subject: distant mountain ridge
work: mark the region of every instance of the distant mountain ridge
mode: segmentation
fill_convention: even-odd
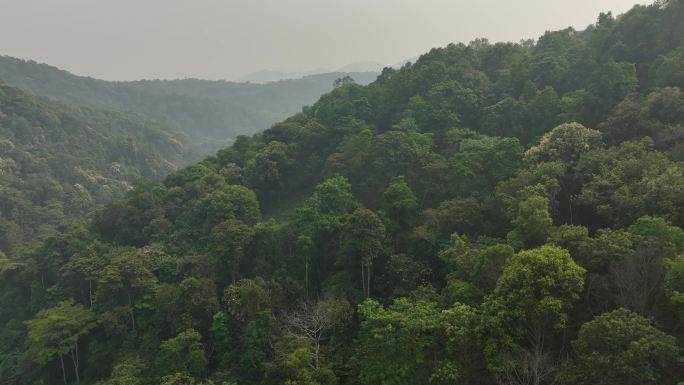
[[[373,61],[361,61],[348,64],[334,70],[320,68],[307,71],[293,72],[289,72],[267,69],[256,71],[243,76],[237,80],[241,82],[247,82],[261,84],[265,84],[285,80],[300,79],[307,76],[331,73],[379,73],[387,66],[381,63]],[[396,64],[390,67],[397,68]],[[401,61],[402,65],[407,61]]]
[[[6,56],[0,56],[0,80],[11,86],[27,91],[35,95],[61,101],[70,105],[131,112],[166,121],[172,128],[186,136],[205,155],[211,154],[227,145],[238,135],[251,135],[299,111],[305,106],[313,103],[322,94],[332,90],[335,79],[349,75],[360,84],[368,84],[379,75],[373,72],[354,73],[340,72],[310,75],[298,79],[277,81],[267,84],[256,84],[192,79],[170,80],[146,80],[130,82],[113,82],[78,76],[52,66]]]
[[[298,79],[306,76],[322,74],[330,71],[324,68],[314,69],[314,70],[298,72],[287,72],[276,70],[271,70],[265,69],[249,73],[237,79],[240,82],[245,82],[263,84],[289,79]]]

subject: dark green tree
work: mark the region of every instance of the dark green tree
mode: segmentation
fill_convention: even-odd
[[[385,228],[378,216],[368,209],[360,208],[353,212],[349,217],[343,228],[340,238],[341,253],[343,254],[350,265],[360,266],[361,272],[362,291],[365,298],[370,296],[372,264],[382,251],[384,247],[385,233]]]
[[[571,382],[579,384],[648,384],[673,384],[678,383],[672,370],[677,367],[678,348],[674,338],[652,326],[649,320],[625,309],[619,309],[612,312],[603,314],[581,326],[577,339],[572,343],[576,356],[570,370]]]

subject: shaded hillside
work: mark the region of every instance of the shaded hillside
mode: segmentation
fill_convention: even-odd
[[[198,157],[182,136],[174,134],[158,123],[135,116],[101,110],[71,108],[61,104],[32,96],[12,87],[0,84],[0,251],[11,254],[19,249],[28,248],[55,232],[58,226],[69,219],[83,216],[96,206],[122,197],[137,179],[157,180]]]
[[[164,81],[111,82],[76,76],[51,66],[4,56],[0,58],[0,79],[9,85],[26,90],[36,95],[55,99],[72,105],[125,111],[143,114],[155,119],[162,118],[174,128],[184,134],[207,155],[229,144],[232,139],[241,134],[253,134],[298,111],[304,106],[311,104],[322,94],[332,89],[334,80],[348,74],[334,73],[308,76],[301,79],[288,80],[266,84],[235,83],[222,81],[208,81],[192,79]],[[375,79],[376,73],[354,73],[350,75],[361,84],[366,84]]]

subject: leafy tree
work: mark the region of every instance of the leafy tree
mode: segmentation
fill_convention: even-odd
[[[193,329],[189,329],[180,333],[176,336],[170,339],[165,341],[160,345],[159,352],[156,362],[157,372],[162,376],[177,373],[181,373],[198,379],[202,378],[206,375],[208,362],[203,350],[202,343],[202,335]]]
[[[239,360],[239,365],[242,375],[248,380],[255,381],[263,376],[265,364],[270,359],[272,354],[271,343],[271,336],[273,335],[274,321],[272,314],[266,310],[257,314],[254,320],[250,321],[247,325],[241,353]]]
[[[555,246],[546,245],[535,249],[522,251],[509,258],[492,294],[486,298],[482,308],[482,320],[480,326],[485,343],[485,352],[490,366],[501,379],[509,379],[517,373],[525,373],[533,378],[534,383],[539,383],[553,377],[558,369],[549,351],[555,334],[564,328],[568,321],[568,314],[583,289],[585,270],[574,262],[567,251]]]
[[[45,365],[57,355],[60,362],[64,384],[68,385],[67,376],[64,362],[66,357],[70,358],[73,365],[74,372],[77,382],[80,382],[80,371],[79,340],[88,334],[96,325],[95,316],[81,305],[72,300],[66,300],[58,303],[56,307],[40,310],[32,320],[27,321],[28,333],[28,350],[34,361],[41,365]]]
[[[667,273],[664,280],[664,285],[665,291],[670,301],[679,308],[680,312],[684,310],[684,254],[670,260],[666,260]]]
[[[382,251],[385,235],[385,228],[380,219],[372,211],[361,208],[353,212],[345,224],[341,234],[340,242],[342,252],[351,264],[361,267],[361,279],[363,294],[366,298],[370,296],[371,274],[371,268],[374,261]]]
[[[539,195],[532,195],[519,202],[518,213],[512,222],[514,229],[508,233],[508,241],[516,248],[529,248],[542,245],[546,241],[553,231],[553,223],[548,211],[549,201],[546,197]]]
[[[475,229],[481,228],[484,225],[485,221],[483,212],[484,208],[481,202],[473,198],[456,198],[443,201],[434,212],[440,235],[447,238],[455,233],[470,235],[475,235]],[[424,216],[433,213],[428,210],[424,211]]]
[[[668,221],[658,217],[645,216],[636,220],[627,230],[629,233],[644,237],[651,237],[663,242],[668,242],[679,251],[684,250],[684,230],[678,227],[671,225]]]
[[[146,363],[140,356],[131,356],[133,357],[128,357],[121,362],[115,364],[110,377],[103,381],[97,382],[97,385],[140,385],[144,383],[145,377]]]
[[[244,258],[246,245],[253,236],[253,229],[241,221],[233,219],[229,219],[215,226],[212,230],[212,236],[209,248],[217,261],[217,265],[222,267],[220,272],[224,273],[229,270],[232,283],[235,283],[239,274],[240,264]]]
[[[202,331],[208,330],[212,322],[212,315],[219,307],[219,302],[216,294],[217,290],[214,282],[207,278],[202,278],[188,277],[181,282],[178,288],[178,294],[174,313],[177,318],[177,322],[183,329],[192,329]]]
[[[135,331],[137,326],[136,317],[136,309],[139,302],[147,292],[151,291],[156,283],[156,278],[152,273],[153,263],[149,255],[144,250],[130,249],[114,249],[109,254],[110,259],[108,265],[98,273],[98,285],[95,295],[96,307],[104,310],[104,314],[100,317],[112,321],[104,327],[115,329],[120,327],[122,322],[130,326],[131,330]],[[127,317],[127,321],[121,320]]]
[[[272,141],[259,150],[253,161],[247,163],[247,172],[250,181],[255,187],[259,194],[270,201],[274,200],[279,203],[285,188],[284,183],[285,179],[289,174],[292,165],[292,161],[287,152],[288,147],[287,144],[277,141]]]
[[[403,177],[397,177],[392,180],[390,184],[383,194],[382,204],[383,212],[390,221],[389,226],[389,231],[392,235],[394,248],[398,252],[399,244],[399,237],[406,232],[410,225],[414,212],[418,206],[417,199]]]
[[[561,161],[567,163],[577,161],[582,154],[601,147],[602,143],[601,138],[601,132],[587,128],[578,123],[566,123],[556,127],[547,133],[543,135],[538,145],[530,148],[525,154],[525,160],[534,163],[554,161]]]
[[[423,302],[411,303],[405,299],[397,299],[389,309],[385,309],[375,301],[368,299],[358,307],[361,324],[359,332],[359,379],[362,384],[423,384],[429,377],[433,370],[434,362],[431,362],[431,353],[437,342],[436,330],[439,326],[439,312],[435,304]]]
[[[333,177],[319,184],[316,188],[313,194],[297,211],[296,223],[303,231],[307,235],[311,237],[318,235],[328,235],[338,230],[341,226],[345,219],[347,214],[357,208],[358,204],[351,191],[351,186],[345,177]]]
[[[522,154],[522,149],[517,139],[513,138],[487,137],[482,137],[475,139],[466,139],[461,142],[459,149],[449,160],[451,182],[455,193],[465,196],[472,195],[483,196],[492,191],[496,184],[513,176],[519,165]]]
[[[682,213],[678,210],[680,197],[676,192],[684,183],[681,166],[672,163],[663,154],[653,150],[653,142],[647,138],[637,142],[624,142],[617,146],[604,150],[598,150],[585,154],[578,163],[577,172],[587,180],[582,187],[576,201],[582,206],[588,207],[605,221],[621,226],[628,226],[641,216],[648,215],[662,216],[676,224],[681,224]],[[600,227],[601,223],[594,218],[592,225]]]
[[[382,384],[401,383],[406,384],[447,383],[451,380],[466,381],[477,381],[480,358],[476,353],[480,349],[476,331],[477,327],[477,315],[474,308],[458,303],[440,312],[434,303],[424,299],[410,300],[403,298],[396,300],[386,309],[376,302],[368,299],[359,305],[361,324],[359,335],[359,359],[360,381],[365,384]]]
[[[569,225],[561,225],[549,236],[549,242],[565,249],[569,251],[574,260],[581,261],[581,255],[584,250],[587,250],[587,244],[591,242],[587,228],[583,226]]]
[[[581,326],[577,339],[572,343],[576,356],[570,370],[571,382],[579,384],[673,384],[677,382],[672,372],[676,365],[678,350],[674,337],[668,335],[652,326],[649,320],[625,309],[619,309],[612,312],[603,314]]]
[[[285,383],[285,385],[337,385],[337,378],[332,370],[328,367],[320,368],[312,368],[310,365],[310,359],[311,353],[307,347],[297,349],[291,354],[288,356],[286,364],[289,369],[294,372],[291,379],[288,379]]]

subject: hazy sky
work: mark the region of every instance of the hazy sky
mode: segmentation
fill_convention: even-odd
[[[580,30],[594,21],[601,11],[625,12],[634,4],[652,2],[631,0],[0,0],[0,54],[46,62],[78,74],[113,80],[196,77],[215,79],[233,79],[253,71],[271,69],[293,72],[322,68],[334,69],[356,61],[375,61],[389,65],[451,42],[468,42],[477,37],[485,37],[492,41],[518,41],[523,38],[536,38],[545,31],[572,26]]]

